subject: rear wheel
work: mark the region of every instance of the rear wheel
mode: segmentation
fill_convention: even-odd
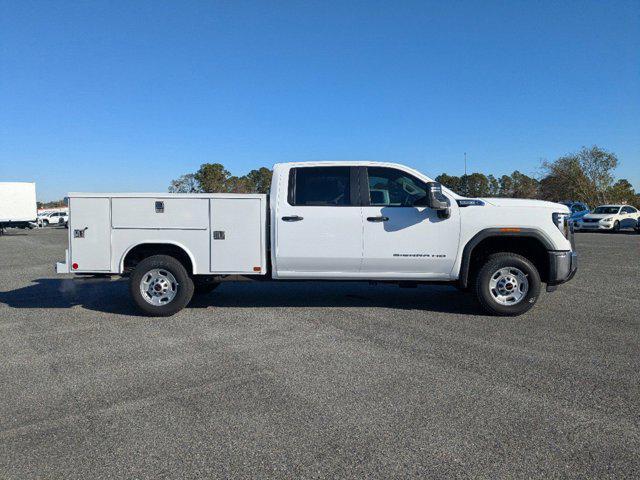
[[[485,311],[493,315],[508,316],[515,316],[527,312],[536,302],[540,292],[541,282],[538,270],[528,259],[514,253],[504,252],[491,255],[477,273],[474,284],[474,289],[479,302]]]
[[[130,278],[130,292],[137,307],[148,316],[171,316],[185,307],[193,297],[194,285],[185,268],[177,259],[166,255],[156,255],[147,258],[138,263]]]

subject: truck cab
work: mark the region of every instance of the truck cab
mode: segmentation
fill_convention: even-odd
[[[419,172],[399,164],[375,162],[300,162],[274,165],[270,194],[69,194],[70,222],[68,257],[57,266],[57,272],[130,276],[132,298],[145,314],[170,316],[188,304],[194,292],[213,291],[221,282],[241,279],[342,281],[359,280],[417,285],[436,281],[474,292],[485,311],[499,315],[519,315],[534,306],[543,282],[549,291],[574,276],[577,266],[568,207],[559,204],[534,200],[479,198],[463,198]]]

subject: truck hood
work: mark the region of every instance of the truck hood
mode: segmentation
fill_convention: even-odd
[[[529,199],[501,198],[481,198],[481,200],[493,206],[500,207],[526,207],[543,208],[552,210],[556,212],[562,212],[569,213],[569,208],[565,205],[557,203],[545,201]]]

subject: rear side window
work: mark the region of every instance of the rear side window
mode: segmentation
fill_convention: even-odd
[[[299,206],[347,206],[351,204],[350,167],[304,167],[290,169],[288,200],[290,205]]]

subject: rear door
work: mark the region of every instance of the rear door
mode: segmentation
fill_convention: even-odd
[[[361,209],[357,196],[357,169],[346,166],[305,166],[282,171],[288,177],[280,180],[287,186],[287,192],[278,195],[275,222],[276,234],[275,271],[277,278],[344,278],[357,275],[360,269],[362,257],[362,228]]]
[[[84,198],[72,197],[69,202],[70,214],[69,225],[71,241],[70,256],[72,265],[77,263],[78,267],[74,272],[105,272],[110,271],[111,247],[110,210],[110,198]]]

